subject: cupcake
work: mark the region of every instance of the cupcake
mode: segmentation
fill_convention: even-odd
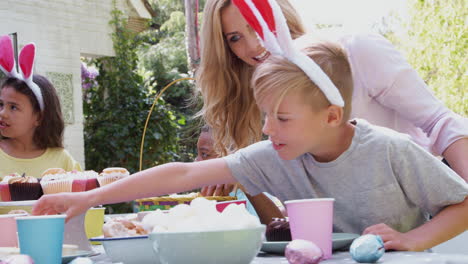
[[[118,167],[115,167],[111,168],[107,168],[102,171],[97,178],[100,186],[102,186],[106,185],[130,175],[127,169]]]
[[[17,177],[10,178],[8,182],[9,184],[9,189],[12,201],[35,200],[39,199],[43,194],[41,186],[38,179],[34,177],[30,176],[23,176]]]
[[[0,201],[11,201],[11,197],[9,187],[9,181],[11,178],[20,177],[22,177],[17,173],[12,173],[14,174],[10,174],[4,177],[0,183]]]
[[[47,175],[62,174],[66,173],[66,171],[64,169],[60,168],[50,168],[46,170],[41,174],[41,178]]]
[[[69,174],[64,171],[56,170],[58,171],[50,171],[53,173],[49,174],[45,174],[41,179],[41,184],[44,194],[51,194],[65,192],[71,192],[72,190],[73,178]]]
[[[267,241],[290,241],[292,240],[290,231],[290,227],[289,222],[287,218],[273,218],[273,219],[267,226],[265,234]]]
[[[69,175],[71,175],[73,179],[72,190],[72,192],[77,192],[86,191],[94,189],[98,187],[98,180],[97,182],[98,173],[92,170],[88,170],[83,172],[75,171],[70,172]]]

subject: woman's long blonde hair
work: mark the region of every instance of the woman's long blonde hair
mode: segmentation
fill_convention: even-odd
[[[205,123],[211,127],[215,150],[222,156],[247,146],[260,140],[262,135],[261,129],[262,125],[261,114],[256,104],[250,84],[253,68],[235,56],[227,44],[222,31],[221,11],[231,4],[231,0],[207,0],[204,10],[203,22],[201,32],[201,61],[196,73],[197,92],[202,94],[203,106],[197,116],[202,116]],[[286,18],[292,37],[296,38],[304,34],[305,30],[298,14],[287,0],[277,0]]]

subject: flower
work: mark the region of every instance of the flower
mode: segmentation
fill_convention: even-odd
[[[82,62],[81,65],[81,71],[82,87],[84,91],[88,90],[98,84],[96,80],[96,78],[99,74],[99,73],[95,67],[87,67],[87,65],[86,64]]]

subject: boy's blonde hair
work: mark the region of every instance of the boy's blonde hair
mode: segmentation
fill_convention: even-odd
[[[221,11],[232,4],[230,0],[207,0],[204,10],[203,22],[201,30],[201,61],[196,73],[197,92],[202,94],[203,106],[197,116],[202,116],[206,124],[210,126],[212,130],[215,150],[220,154],[224,155],[228,153],[247,146],[260,140],[262,136],[261,129],[262,125],[260,112],[255,102],[250,84],[253,68],[235,56],[228,46],[222,31]],[[285,16],[293,38],[297,38],[306,32],[298,14],[287,0],[277,0]]]
[[[253,74],[252,83],[254,94],[257,104],[261,104],[267,99],[272,100],[273,104],[272,112],[276,113],[280,103],[286,94],[293,92],[299,93],[306,103],[310,104],[314,111],[320,111],[331,105],[330,103],[322,92],[298,66],[281,56],[270,56],[267,60],[258,66]],[[345,103],[343,118],[343,123],[349,119],[351,110],[351,101],[353,89],[353,84],[350,66],[345,51],[338,43],[327,41],[320,41],[309,45],[301,50],[316,62],[329,77],[338,89]]]

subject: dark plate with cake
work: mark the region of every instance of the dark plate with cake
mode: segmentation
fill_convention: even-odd
[[[359,237],[359,235],[358,234],[346,233],[333,233],[332,236],[332,247],[333,251],[343,249],[349,246],[355,238]],[[290,241],[264,241],[260,250],[266,253],[280,254],[284,254],[285,248]]]
[[[280,254],[284,254],[285,248],[291,240],[290,225],[287,217],[285,218],[273,218],[266,228],[265,236],[267,241],[263,242],[262,246],[261,251],[268,253]],[[359,237],[359,234],[343,233],[332,233],[332,247],[333,251],[343,249],[350,245],[355,238]]]

